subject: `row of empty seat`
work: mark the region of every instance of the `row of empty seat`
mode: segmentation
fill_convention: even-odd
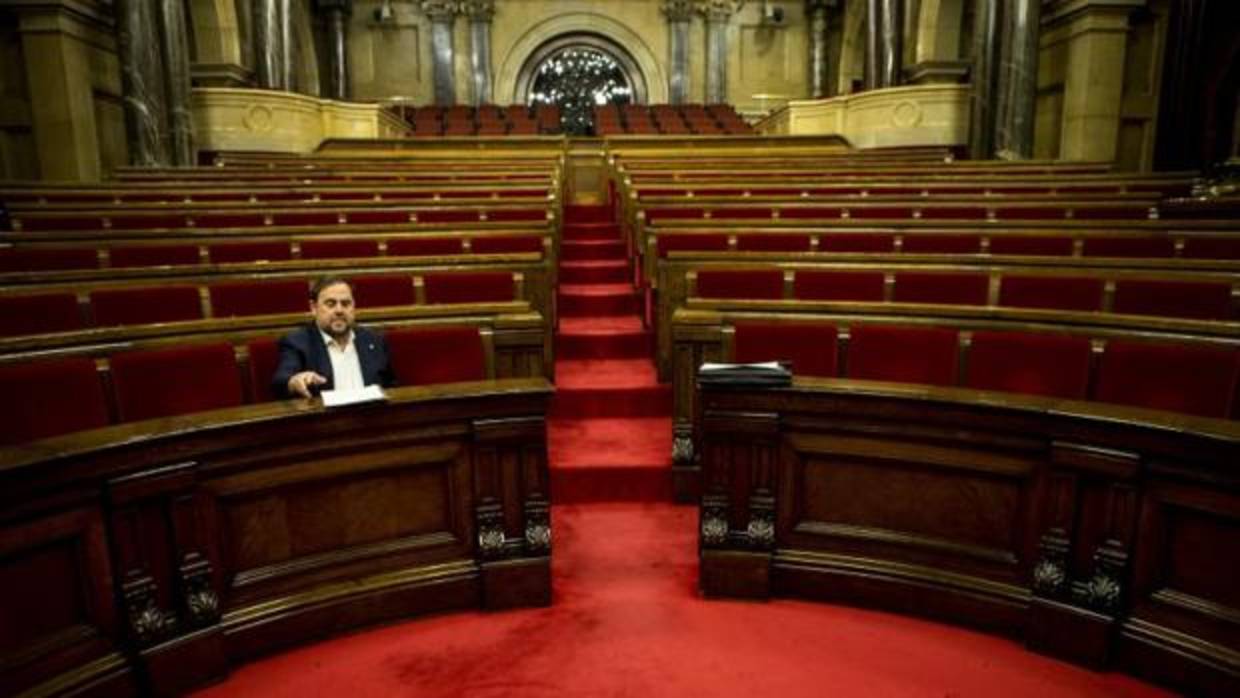
[[[454,136],[555,135],[563,133],[560,110],[556,105],[539,104],[531,107],[516,105],[505,106],[483,105],[476,108],[462,105],[446,107],[430,106],[416,107],[400,107],[399,112],[404,120],[412,129],[414,137]]]
[[[639,135],[653,135],[660,134],[672,136],[697,135],[746,135],[754,133],[752,127],[740,117],[731,105],[723,104],[706,105],[696,104],[675,105],[667,104],[643,105],[628,104],[624,105],[608,104],[595,107],[593,112],[595,133],[600,136],[611,136],[628,134]]]

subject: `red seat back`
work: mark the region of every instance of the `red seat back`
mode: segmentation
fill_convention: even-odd
[[[111,370],[119,417],[123,421],[132,421],[242,405],[242,388],[232,345],[225,343],[216,343],[131,352],[114,355],[111,360]]]
[[[697,273],[696,288],[696,295],[701,298],[760,299],[779,299],[783,297],[783,272],[778,269],[754,269],[752,270],[702,270]]]
[[[291,246],[285,242],[260,242],[251,242],[220,243],[209,246],[209,254],[212,262],[217,264],[228,263],[245,263],[263,260],[276,261],[286,261],[291,259]]]
[[[849,378],[941,385],[951,385],[955,383],[957,357],[957,333],[954,329],[871,325],[860,325],[852,328],[847,357],[847,374]]]
[[[1004,275],[1000,282],[999,305],[1004,306],[1093,312],[1101,310],[1105,285],[1102,279],[1082,277],[1033,276]]]
[[[213,317],[240,317],[269,314],[297,313],[308,311],[308,285],[302,280],[291,279],[287,280],[222,282],[209,286]]]
[[[788,252],[809,251],[811,246],[811,236],[807,234],[790,234],[774,233],[768,234],[755,233],[737,235],[737,251],[775,251]]]
[[[430,304],[453,303],[500,302],[516,300],[515,284],[512,273],[500,271],[490,272],[442,273],[425,274],[423,278],[426,302]]]
[[[1230,416],[1240,364],[1240,352],[1234,348],[1186,344],[1150,343],[1116,340],[1108,343],[1100,363],[1094,399],[1102,401],[1218,418]]]
[[[6,417],[0,421],[0,444],[9,445],[107,425],[109,421],[105,394],[92,358],[76,358],[0,365],[0,391],[10,399],[12,409],[6,409]]]
[[[541,236],[529,236],[483,237],[476,237],[471,240],[471,249],[473,253],[486,254],[532,252],[539,253],[543,252],[543,241]]]
[[[416,299],[413,281],[410,276],[402,274],[392,274],[357,277],[349,280],[352,287],[356,306],[360,308],[370,308],[413,305]]]
[[[300,243],[301,259],[325,259],[364,258],[378,256],[378,241],[366,239],[333,239],[331,240],[306,240]]]
[[[904,236],[902,248],[903,252],[913,254],[976,254],[980,252],[981,236],[964,234],[909,234]]]
[[[1077,399],[1085,399],[1087,395],[1091,346],[1088,338],[1063,335],[1013,332],[978,331],[973,334],[968,360],[968,372],[965,384],[976,389],[994,390]]]
[[[129,288],[98,290],[90,293],[90,303],[95,325],[102,327],[124,325],[181,321],[203,319],[203,313],[198,289],[193,286],[167,286],[150,288]]]
[[[1175,318],[1228,319],[1232,317],[1231,287],[1228,283],[1161,280],[1120,279],[1116,282],[1113,311],[1119,313],[1162,316]]]
[[[995,235],[990,238],[989,250],[991,254],[998,255],[1070,256],[1073,249],[1073,240],[1068,237],[1055,237],[1024,235]]]
[[[120,268],[127,267],[196,265],[201,262],[197,245],[130,245],[113,247],[109,250],[109,258],[112,267]]]
[[[894,251],[894,235],[873,233],[846,233],[824,235],[819,238],[819,251],[853,253],[889,253]]]
[[[794,280],[794,297],[799,300],[845,301],[883,302],[885,281],[883,272],[849,271],[797,271]]]
[[[277,396],[271,393],[270,384],[278,365],[279,353],[277,339],[273,338],[251,340],[246,346],[249,360],[248,365],[250,384],[250,401],[255,403],[277,400]]]
[[[718,234],[686,234],[670,235],[662,234],[657,237],[657,253],[659,258],[666,258],[669,252],[676,251],[726,251],[728,247],[728,240],[726,235]]]
[[[477,327],[466,326],[462,327],[422,327],[391,330],[386,335],[393,369],[401,385],[413,385],[478,380],[486,379],[486,358],[481,336]]]
[[[424,256],[447,255],[458,255],[463,253],[463,239],[456,237],[427,237],[425,238],[405,238],[388,240],[386,247],[388,256]]]
[[[770,323],[736,323],[734,334],[734,361],[743,363],[773,361],[790,361],[794,374],[830,377],[837,375],[837,329],[834,325],[819,323],[774,324]]]
[[[964,273],[902,272],[897,274],[892,299],[897,302],[952,304],[961,305],[987,305],[989,279],[985,274]]]
[[[67,270],[72,269],[91,269],[98,268],[98,256],[94,247],[78,247],[76,248],[10,248],[0,249],[0,271],[7,272]]]
[[[1089,237],[1084,240],[1082,251],[1083,256],[1150,258],[1161,258],[1174,256],[1174,242],[1171,238],[1159,237]]]
[[[8,319],[5,325],[3,336],[17,336],[78,330],[83,327],[82,319],[75,295],[71,293],[47,293],[43,294],[20,295],[0,297],[0,315]]]

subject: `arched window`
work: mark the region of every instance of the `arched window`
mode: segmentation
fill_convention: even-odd
[[[574,135],[587,135],[593,133],[593,107],[609,104],[641,103],[645,101],[645,83],[635,63],[622,48],[601,37],[586,35],[570,35],[547,42],[528,59],[518,81],[518,92],[529,105],[550,104],[560,107],[562,126],[565,132]]]

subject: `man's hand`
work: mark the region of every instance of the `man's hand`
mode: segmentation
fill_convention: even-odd
[[[290,377],[287,384],[289,392],[295,394],[308,398],[312,397],[309,387],[320,385],[327,383],[327,379],[316,372],[312,371],[303,371]]]

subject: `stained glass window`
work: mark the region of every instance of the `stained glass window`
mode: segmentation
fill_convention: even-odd
[[[560,50],[548,57],[536,70],[528,100],[531,105],[546,104],[559,105],[564,132],[573,135],[589,135],[593,133],[593,107],[608,104],[627,104],[633,101],[633,90],[629,79],[621,65],[610,55],[600,50],[584,46],[572,46]]]

